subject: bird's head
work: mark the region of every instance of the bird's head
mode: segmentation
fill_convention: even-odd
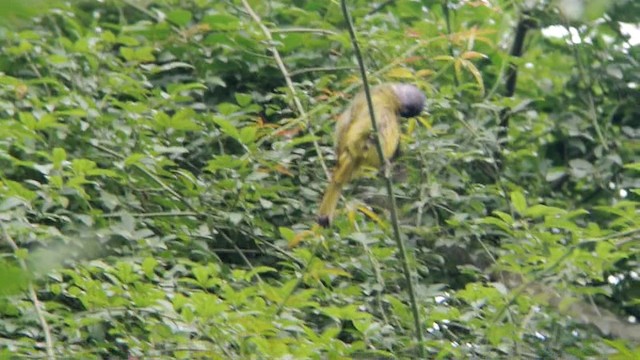
[[[419,90],[416,86],[408,84],[393,84],[392,88],[400,104],[399,114],[403,117],[411,117],[419,115],[423,109],[425,105],[426,98],[422,91]]]

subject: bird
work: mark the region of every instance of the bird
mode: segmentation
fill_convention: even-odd
[[[365,94],[361,92],[355,96],[348,108],[341,114],[336,124],[335,135],[335,149],[336,163],[330,180],[318,209],[316,222],[323,227],[327,227],[331,224],[343,186],[350,181],[365,167],[381,168],[381,164],[377,149]],[[397,84],[393,83],[375,86],[371,90],[371,97],[379,135],[385,161],[391,158],[398,149],[400,138],[400,117],[414,117],[421,113],[425,105],[426,97],[417,87],[411,84]]]

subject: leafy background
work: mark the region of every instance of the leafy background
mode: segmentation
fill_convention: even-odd
[[[423,89],[429,98],[425,114],[405,122],[402,155],[394,166],[395,193],[415,279],[424,343],[418,344],[396,247],[389,235],[388,204],[382,181],[373,178],[358,179],[345,194],[334,227],[325,231],[314,225],[314,213],[333,161],[332,132],[335,117],[361,85],[339,3],[317,0],[229,1],[209,0],[37,2],[8,0],[1,3],[0,106],[0,252],[0,358],[305,358],[413,358],[422,345],[430,358],[632,358],[640,349],[636,320],[640,313],[640,200],[639,48],[623,29],[640,21],[640,9],[635,1],[348,1],[373,82],[411,82]],[[523,55],[512,52],[519,34],[523,36]],[[517,67],[517,82],[512,90],[506,83]]]

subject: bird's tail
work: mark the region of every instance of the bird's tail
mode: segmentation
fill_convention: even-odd
[[[333,180],[329,184],[325,192],[321,203],[318,212],[317,223],[323,227],[327,227],[330,225],[338,203],[343,183],[339,183]]]
[[[347,152],[344,152],[340,157],[329,184],[325,192],[318,211],[317,223],[324,227],[328,227],[332,221],[340,196],[342,188],[353,177],[354,169],[358,168],[361,162],[355,161],[349,156]]]

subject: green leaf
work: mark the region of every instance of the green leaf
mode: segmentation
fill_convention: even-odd
[[[135,62],[151,62],[155,61],[154,48],[150,47],[120,47],[120,53],[126,61]]]
[[[86,159],[74,159],[71,163],[71,167],[74,173],[77,174],[86,174],[91,170],[95,169],[96,167],[96,163],[90,160]]]
[[[150,278],[154,277],[154,273],[155,269],[159,263],[158,262],[155,258],[151,257],[146,257],[141,264],[141,267],[143,271],[148,278]]]
[[[257,128],[254,126],[246,126],[240,130],[239,139],[242,143],[248,145],[254,143],[256,136],[257,132]]]
[[[288,242],[289,242],[294,239],[296,235],[295,231],[289,228],[283,227],[279,227],[278,229],[282,238]]]
[[[561,214],[567,214],[566,210],[554,207],[547,206],[545,205],[537,204],[528,208],[522,212],[523,215],[528,217],[535,218],[547,216],[553,216]]]
[[[235,126],[224,118],[220,117],[214,117],[213,120],[214,123],[219,126],[223,133],[237,140],[240,140],[240,134]]]
[[[245,276],[244,277],[247,281],[251,280],[255,276],[260,274],[271,273],[277,273],[278,269],[272,267],[264,266],[260,266],[253,268],[251,271],[247,272]]]
[[[196,115],[194,109],[184,108],[175,113],[171,118],[170,127],[176,130],[192,131],[196,131],[201,130],[201,126],[196,123],[193,119]]]
[[[486,217],[481,219],[477,221],[481,224],[485,224],[494,225],[498,227],[509,234],[513,232],[511,226],[512,222],[506,222],[498,218],[494,217]]]
[[[593,175],[594,171],[593,165],[589,162],[585,160],[581,159],[574,159],[569,162],[571,173],[571,175],[577,178],[583,178],[587,176]]]
[[[241,168],[247,164],[247,159],[237,158],[230,155],[219,155],[214,158],[207,163],[206,171],[207,170],[211,172],[215,172],[219,170],[228,170]]]
[[[518,191],[514,191],[510,193],[511,202],[517,212],[523,214],[526,210],[527,208],[526,199],[522,193],[522,192]]]
[[[203,17],[203,22],[209,25],[211,29],[218,30],[236,30],[240,25],[240,20],[236,17],[230,14],[216,14],[212,15],[208,15]]]
[[[640,171],[640,162],[636,162],[636,163],[625,164],[624,167],[630,169]]]
[[[53,152],[52,153],[52,162],[54,166],[54,168],[59,169],[63,168],[62,167],[62,162],[66,160],[66,155],[67,157],[66,151],[62,148],[54,148]]]
[[[186,25],[190,22],[192,18],[192,14],[188,11],[183,9],[177,9],[172,11],[167,14],[167,19],[172,22],[181,27]]]
[[[316,136],[310,135],[304,135],[306,136],[296,137],[286,143],[286,147],[289,148],[293,148],[298,146],[302,144],[311,143],[315,141],[318,141],[320,139]]]
[[[126,166],[137,165],[141,164],[141,160],[146,159],[147,155],[139,153],[134,153],[130,155],[124,160],[125,167]]]
[[[206,90],[207,88],[208,87],[204,84],[200,83],[190,83],[186,84],[169,84],[167,87],[167,91],[172,95],[176,95],[181,93],[184,92],[195,90]]]
[[[238,105],[230,103],[222,103],[217,105],[217,108],[219,112],[223,115],[231,115],[240,111],[241,109]]]
[[[237,102],[241,107],[245,107],[249,105],[253,100],[252,96],[248,94],[239,93],[235,93],[234,95]]]
[[[511,215],[508,214],[504,212],[496,210],[496,211],[493,212],[493,215],[496,216],[505,222],[505,223],[512,224],[514,223],[514,220]]]
[[[26,290],[29,283],[29,274],[17,266],[12,265],[4,261],[0,261],[0,296],[9,296],[16,295]]]

